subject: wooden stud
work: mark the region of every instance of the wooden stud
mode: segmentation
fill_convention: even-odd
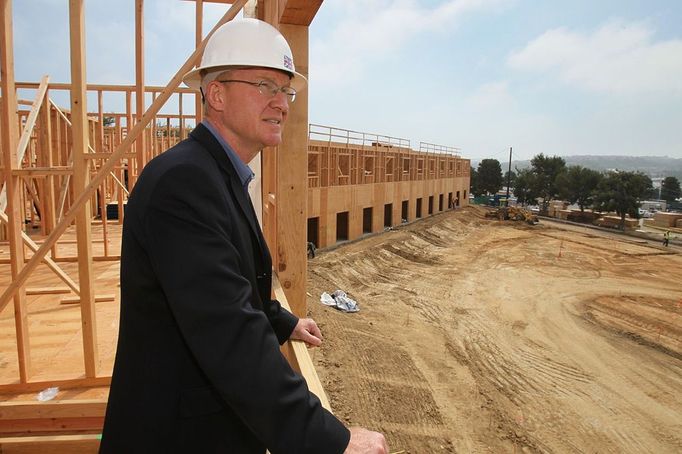
[[[145,111],[144,62],[144,0],[135,0],[135,60],[136,82],[136,121],[140,121]],[[140,173],[146,163],[144,154],[145,146],[145,138],[143,133],[137,139],[135,143],[136,157],[136,178]]]
[[[88,129],[86,88],[85,55],[84,0],[69,0],[70,22],[71,64],[71,117],[73,140],[73,185],[76,192],[87,196],[76,214],[77,249],[78,253],[81,312],[85,372],[87,377],[95,377],[97,373],[98,361],[94,291],[92,264],[91,208],[89,198],[85,191],[90,179],[88,162],[84,157],[88,150]]]
[[[42,454],[95,454],[98,452],[101,435],[71,435],[49,436],[11,437],[6,437],[0,438],[0,451],[4,454],[32,454],[39,452]]]
[[[0,0],[1,13],[0,46],[3,50],[0,59],[0,86],[2,90],[2,104],[0,114],[0,129],[2,133],[3,164],[5,169],[4,177],[7,196],[8,235],[10,250],[10,257],[11,273],[13,281],[19,277],[24,261],[24,251],[21,236],[24,217],[21,207],[21,179],[10,172],[20,166],[17,153],[18,137],[18,130],[16,120],[17,103],[14,79],[14,69],[12,23],[12,5],[11,0]],[[30,350],[28,332],[28,315],[26,304],[25,291],[22,284],[17,285],[12,295],[14,299],[14,312],[20,380],[23,383],[27,382],[30,374]],[[5,304],[0,304],[0,310]]]
[[[196,0],[195,9],[195,46],[198,47],[202,41],[203,27],[203,0]],[[195,104],[195,127],[202,121],[203,113],[203,105],[201,97],[201,93],[197,92],[194,94]]]
[[[307,272],[306,240],[307,210],[306,204],[307,186],[308,113],[308,92],[306,88],[298,94],[295,102],[291,105],[281,144],[276,155],[277,161],[276,211],[277,247],[274,257],[275,267],[294,314],[305,317],[306,311],[305,289]],[[291,46],[297,71],[307,77],[308,69],[308,26],[282,25],[280,30]]]
[[[26,295],[35,295],[56,294],[61,294],[70,293],[71,289],[64,287],[39,287],[35,288],[26,288]]]
[[[65,297],[60,300],[60,304],[82,304],[82,298],[79,296],[75,297]],[[94,302],[107,302],[114,301],[116,296],[111,294],[104,295],[94,296]]]

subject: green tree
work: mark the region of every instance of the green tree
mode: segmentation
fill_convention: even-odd
[[[115,117],[111,116],[103,116],[103,126],[106,127],[110,127],[115,125]]]
[[[557,198],[559,191],[557,184],[557,178],[561,173],[565,171],[566,166],[564,158],[555,156],[551,157],[547,157],[540,153],[531,160],[531,167],[535,177],[535,186],[534,188],[537,198],[542,198],[542,211],[546,213],[550,201]]]
[[[681,196],[680,181],[675,177],[670,176],[665,178],[662,182],[661,187],[661,199],[665,200],[666,202],[670,203],[674,201]]]
[[[484,159],[478,164],[477,175],[477,183],[479,188],[483,193],[494,194],[502,187],[502,169],[499,161],[495,159]]]
[[[535,180],[535,176],[531,169],[526,169],[518,170],[517,168],[517,175],[514,184],[514,194],[516,197],[518,202],[524,205],[532,204],[533,205],[537,204],[537,196],[535,190],[536,185]]]
[[[638,209],[640,206],[639,200],[643,197],[652,186],[651,179],[646,175],[640,172],[611,171],[604,176],[596,189],[595,206],[599,211],[615,211],[621,218],[620,228],[624,231],[625,218],[628,214],[635,218],[639,217]]]
[[[594,170],[577,165],[575,166],[569,166],[566,171],[560,174],[557,178],[557,185],[559,189],[559,196],[571,203],[578,203],[582,213],[586,207],[593,205],[595,191],[602,177],[602,174]]]
[[[477,197],[482,195],[485,193],[481,189],[479,183],[478,172],[471,166],[470,173],[470,193]]]

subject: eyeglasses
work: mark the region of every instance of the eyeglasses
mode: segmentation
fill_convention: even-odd
[[[261,94],[265,96],[274,97],[280,92],[284,93],[286,95],[289,102],[294,102],[297,93],[294,88],[287,86],[280,87],[273,82],[268,80],[262,80],[257,82],[253,82],[244,80],[216,80],[221,83],[242,83],[251,85],[256,87]]]

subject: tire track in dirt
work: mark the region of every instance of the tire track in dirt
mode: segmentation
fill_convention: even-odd
[[[408,453],[465,452],[679,452],[682,409],[680,363],[613,330],[607,332],[586,314],[593,290],[620,292],[640,278],[648,279],[641,292],[675,292],[673,272],[657,273],[662,260],[671,260],[682,270],[680,258],[646,254],[640,245],[619,244],[612,252],[601,239],[580,234],[575,242],[564,242],[561,256],[557,256],[564,231],[480,220],[476,210],[439,215],[321,254],[309,267],[310,306],[327,339],[315,361],[336,413],[349,423],[368,426],[386,433],[393,450],[405,449]],[[321,306],[315,299],[322,290],[330,291],[341,287],[360,303],[361,313],[346,315]],[[621,310],[610,317],[635,319],[639,330],[647,329],[646,312]],[[594,312],[618,309],[603,303]]]

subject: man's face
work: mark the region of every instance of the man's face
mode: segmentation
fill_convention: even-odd
[[[235,151],[243,157],[250,159],[249,155],[254,154],[266,146],[275,146],[282,142],[283,126],[288,114],[289,107],[287,97],[284,93],[279,92],[273,96],[265,90],[259,91],[258,87],[246,83],[236,82],[215,83],[221,87],[215,87],[220,91],[218,101],[211,105],[217,112],[215,120],[219,123],[219,128]],[[226,80],[237,80],[251,82],[269,81],[279,87],[290,85],[290,77],[285,73],[277,70],[264,68],[248,68],[231,70],[219,76],[215,81]]]

